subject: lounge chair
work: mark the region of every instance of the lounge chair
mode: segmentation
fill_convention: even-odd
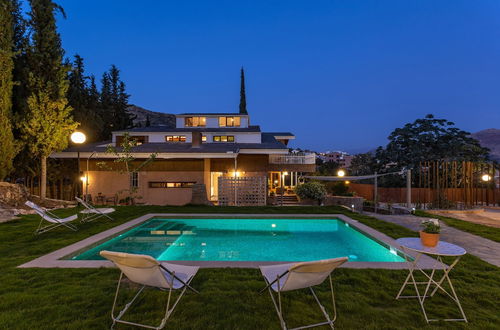
[[[84,215],[81,220],[81,222],[89,222],[97,219],[101,217],[105,217],[109,219],[110,220],[115,220],[108,215],[109,214],[115,212],[115,208],[96,208],[90,204],[78,197],[75,197],[78,203],[79,203],[86,208],[79,213],[85,214]]]
[[[333,270],[347,261],[348,257],[340,257],[342,258],[329,259],[317,261],[285,264],[266,266],[260,266],[260,270],[267,284],[265,288],[261,290],[261,293],[268,289],[279,318],[282,329],[288,329],[283,316],[281,297],[282,292],[308,288],[322,311],[327,321],[323,322],[299,327],[293,329],[301,329],[315,327],[323,325],[329,325],[332,329],[337,316],[331,274]],[[316,295],[312,287],[323,283],[327,277],[329,278],[333,307],[334,316],[331,320],[330,317]],[[277,302],[272,291],[276,292],[278,297]]]
[[[34,210],[41,218],[39,225],[35,232],[36,235],[49,231],[60,226],[64,226],[76,232],[78,229],[76,226],[70,223],[75,220],[79,218],[77,214],[65,218],[61,218],[57,216],[49,211],[41,207],[30,201],[28,201],[24,204],[26,205]],[[50,225],[42,226],[44,220],[50,222]]]
[[[101,256],[113,262],[121,271],[115,295],[111,314],[113,322],[112,328],[117,322],[121,323],[148,328],[157,329],[161,329],[166,326],[166,322],[174,310],[177,304],[187,289],[199,293],[189,285],[200,267],[185,266],[159,262],[151,256],[107,251],[104,250],[100,252]],[[166,292],[168,296],[165,314],[159,326],[152,326],[123,320],[122,318],[125,313],[141,293],[145,287],[150,287],[157,288]],[[118,294],[124,274],[130,281],[142,285],[131,301],[127,303],[123,309],[115,317],[115,310]],[[181,289],[178,297],[170,308],[172,291]]]

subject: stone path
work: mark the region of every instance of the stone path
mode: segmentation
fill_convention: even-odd
[[[440,222],[442,228],[441,231],[441,240],[458,245],[466,249],[468,253],[478,257],[487,262],[500,268],[500,243],[495,242],[485,238],[469,233],[457,229]],[[367,212],[363,213],[381,220],[403,226],[413,231],[419,231],[421,221],[427,218],[410,215],[386,215]]]

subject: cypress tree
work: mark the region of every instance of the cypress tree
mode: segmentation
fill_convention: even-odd
[[[2,180],[13,170],[13,159],[17,152],[17,149],[12,130],[12,105],[14,58],[14,36],[13,11],[15,3],[8,0],[2,0],[0,3],[0,180]]]
[[[240,94],[239,113],[242,114],[248,114],[246,104],[246,99],[245,84],[244,69],[242,66],[240,74]]]
[[[78,124],[73,121],[71,117],[72,108],[68,104],[66,97],[69,84],[67,77],[67,67],[63,65],[63,58],[64,52],[61,46],[60,36],[57,32],[55,13],[58,9],[64,14],[61,7],[49,0],[30,0],[31,9],[29,22],[32,33],[33,44],[28,53],[29,78],[28,83],[29,95],[27,100],[28,110],[20,125],[23,138],[31,152],[40,159],[41,177],[40,197],[45,198],[46,194],[47,172],[47,157],[54,151],[64,149],[68,143],[68,137]]]

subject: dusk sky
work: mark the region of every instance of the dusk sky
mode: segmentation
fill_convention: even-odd
[[[150,110],[170,113],[193,112],[237,112],[239,99],[239,68],[245,66],[248,110],[253,124],[258,124],[266,131],[291,131],[298,137],[292,145],[319,151],[330,150],[364,151],[387,143],[386,139],[392,130],[429,113],[454,121],[458,127],[473,132],[487,128],[500,128],[500,0],[409,1],[332,1],[134,1],[58,0],[67,13],[67,20],[59,19],[59,29],[68,57],[78,53],[85,59],[87,72],[99,76],[113,64],[118,65],[131,97],[130,102]]]

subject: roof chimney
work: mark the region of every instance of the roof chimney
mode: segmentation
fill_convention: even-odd
[[[192,148],[200,148],[202,143],[202,133],[200,132],[192,132]]]

